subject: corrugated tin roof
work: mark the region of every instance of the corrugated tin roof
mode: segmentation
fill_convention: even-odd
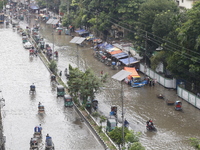
[[[48,24],[57,24],[59,21],[59,19],[50,19],[45,23]]]
[[[123,80],[131,74],[132,73],[124,70],[121,70],[121,71],[112,76],[111,78],[116,80],[121,81]]]
[[[74,37],[70,42],[70,43],[81,44],[85,39],[86,38],[80,37]]]

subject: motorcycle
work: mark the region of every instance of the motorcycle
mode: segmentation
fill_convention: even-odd
[[[157,131],[156,127],[153,125],[146,125],[146,129],[149,131]]]

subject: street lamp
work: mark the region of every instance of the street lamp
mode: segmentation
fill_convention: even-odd
[[[123,97],[124,99],[123,86],[123,82],[121,81],[125,81],[123,80],[131,74],[131,73],[127,71],[123,70],[121,70],[121,71],[112,76],[111,78],[121,82],[121,95],[122,109],[122,146],[124,146],[124,100]]]

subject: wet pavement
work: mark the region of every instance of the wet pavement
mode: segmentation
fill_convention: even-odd
[[[29,144],[31,136],[33,138],[34,128],[37,125],[42,124],[43,131],[42,140],[39,147],[40,150],[44,150],[44,145],[45,137],[47,133],[52,137],[56,150],[68,150],[97,149],[102,150],[103,148],[90,131],[88,127],[81,120],[73,108],[65,108],[63,98],[56,98],[56,87],[50,83],[50,74],[42,62],[39,57],[29,57],[29,51],[23,48],[21,36],[15,31],[14,33],[11,27],[6,28],[2,25],[0,27],[0,37],[1,41],[0,56],[1,63],[0,72],[0,89],[5,100],[5,105],[2,109],[3,126],[4,134],[6,137],[6,142],[5,144],[6,150],[28,150],[30,146]],[[37,106],[40,101],[45,106],[45,114],[38,114],[38,110]],[[29,88],[32,83],[36,84],[36,95],[29,94]],[[26,26],[26,24],[21,23],[22,26]]]
[[[145,149],[154,150],[166,149],[169,150],[190,150],[194,149],[191,147],[188,139],[191,137],[195,137],[200,138],[199,130],[200,118],[200,114],[199,110],[194,107],[186,102],[177,97],[175,90],[165,88],[157,84],[153,87],[147,86],[140,88],[132,88],[125,84],[123,84],[124,92],[124,98],[125,118],[130,122],[130,126],[134,131],[142,133],[140,140],[142,144],[147,148]],[[99,111],[106,116],[109,114],[111,105],[117,105],[119,109],[118,116],[121,116],[121,92],[120,83],[109,78],[120,70],[113,70],[96,59],[93,55],[93,50],[89,47],[78,47],[79,57],[80,58],[79,63],[80,69],[83,70],[90,68],[95,72],[97,76],[101,76],[100,75],[101,70],[109,74],[108,82],[106,85],[107,89],[103,91],[96,96],[96,99],[99,100]],[[53,39],[52,33],[52,29],[50,25],[41,24],[41,28],[40,32],[45,39],[48,44],[52,47],[53,40],[55,44],[55,50],[57,50],[59,54],[59,57],[57,61],[59,71],[64,71],[70,64],[74,67],[77,67],[77,45],[68,42],[73,38],[65,34],[59,35],[56,31]],[[181,100],[183,104],[183,111],[175,111],[173,106],[168,106],[165,101],[156,97],[156,95],[162,93],[167,99],[176,101],[177,100]],[[156,132],[150,132],[146,131],[146,120],[152,119],[158,131]],[[62,79],[66,82],[65,76],[62,76]]]

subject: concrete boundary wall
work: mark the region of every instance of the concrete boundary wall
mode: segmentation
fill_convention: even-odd
[[[160,75],[154,71],[143,64],[140,63],[140,71],[151,78],[156,80],[156,81],[162,85],[167,88],[170,88],[175,89],[176,87],[176,79],[174,78],[172,79],[166,78]]]
[[[178,86],[177,88],[177,92],[178,96],[185,100],[186,101],[199,109],[200,109],[200,97],[197,96],[190,92],[189,92],[183,88],[182,88]]]
[[[169,79],[162,76],[158,74],[149,68],[147,66],[146,68],[144,64],[140,64],[140,71],[145,74],[151,78],[156,79],[158,83],[159,83],[165,87],[167,88],[171,88],[176,89],[176,79],[172,78],[174,79]],[[200,97],[196,96],[195,94],[190,92],[185,89],[180,87],[181,86],[177,86],[177,92],[178,96],[186,101],[197,108],[200,109]]]

